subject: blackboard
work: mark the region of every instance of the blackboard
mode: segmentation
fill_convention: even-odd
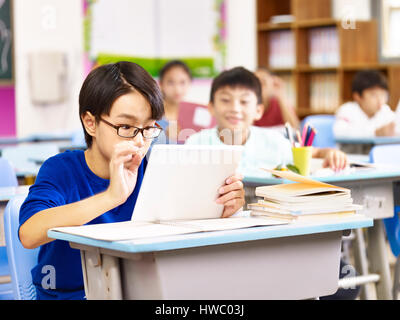
[[[13,76],[12,57],[12,39],[11,8],[11,0],[0,0],[0,81],[12,81]]]

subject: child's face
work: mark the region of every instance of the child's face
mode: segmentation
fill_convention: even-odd
[[[234,87],[226,86],[218,89],[214,95],[214,102],[209,105],[210,112],[216,119],[220,130],[225,129],[229,129],[232,131],[238,130],[243,131],[247,130],[253,123],[255,121],[260,119],[262,115],[262,105],[258,103],[256,94],[253,90],[243,87]]]
[[[363,91],[361,97],[358,93],[354,93],[354,99],[360,106],[366,114],[370,117],[374,116],[381,108],[385,104],[388,102],[388,93],[385,89],[378,87],[373,87],[375,88],[370,88]]]
[[[191,79],[184,69],[180,67],[173,67],[167,71],[162,80],[160,84],[161,90],[163,92],[165,100],[170,103],[178,104],[183,101],[190,87],[191,83]]]
[[[135,90],[116,99],[113,104],[109,115],[102,115],[101,118],[114,125],[118,126],[122,125],[131,126],[142,128],[155,125],[155,120],[151,119],[151,107],[147,100],[139,93]],[[133,141],[134,145],[142,149],[144,155],[146,154],[151,144],[152,140],[144,139],[140,132],[133,138],[124,138],[119,136],[116,129],[102,121],[100,121],[96,124],[95,137],[94,141],[105,159],[110,160],[115,145],[123,141]]]

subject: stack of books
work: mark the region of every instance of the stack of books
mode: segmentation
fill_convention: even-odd
[[[336,74],[330,73],[326,73],[322,74],[315,74],[311,75],[310,94],[310,106],[312,111],[324,113],[325,112],[330,113],[334,113],[338,108],[340,103],[339,98],[339,82]]]
[[[356,210],[362,209],[362,206],[354,204],[352,199],[350,190],[348,189],[313,180],[289,171],[281,171],[264,169],[274,175],[289,180],[296,182],[290,183],[257,187],[255,192],[257,197],[263,197],[256,203],[247,204],[252,216],[267,216],[275,218],[280,218],[292,220],[302,215],[309,215],[339,213],[355,213]]]
[[[309,62],[310,66],[317,67],[321,67],[338,66],[340,61],[339,46],[339,42],[338,35],[336,27],[318,27],[310,30],[309,43],[309,48],[310,52],[309,57]]]
[[[295,40],[293,31],[289,30],[270,31],[269,46],[270,53],[269,56],[269,68],[293,68],[296,63],[295,44]]]

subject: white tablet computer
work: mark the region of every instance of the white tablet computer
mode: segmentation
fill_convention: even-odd
[[[214,202],[219,196],[218,189],[225,184],[225,180],[236,173],[240,161],[243,148],[242,146],[186,145],[161,145],[155,144],[152,148],[145,174],[132,217],[132,221],[152,221],[220,218],[223,210],[223,205]]]

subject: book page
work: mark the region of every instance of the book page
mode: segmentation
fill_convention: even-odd
[[[295,173],[291,171],[282,171],[264,168],[260,168],[263,170],[269,172],[274,175],[291,181],[307,184],[313,187],[317,186],[320,187],[334,188],[337,189],[347,190],[347,189],[335,186],[322,182],[311,179],[301,175]]]
[[[234,217],[230,218],[210,219],[183,221],[185,220],[178,220],[160,221],[159,223],[127,221],[123,222],[88,225],[73,227],[64,227],[54,228],[50,230],[99,240],[112,241],[131,240],[149,238],[155,238],[165,236],[210,231],[228,230],[258,226],[276,225],[288,223],[288,222],[270,218],[246,217]]]

